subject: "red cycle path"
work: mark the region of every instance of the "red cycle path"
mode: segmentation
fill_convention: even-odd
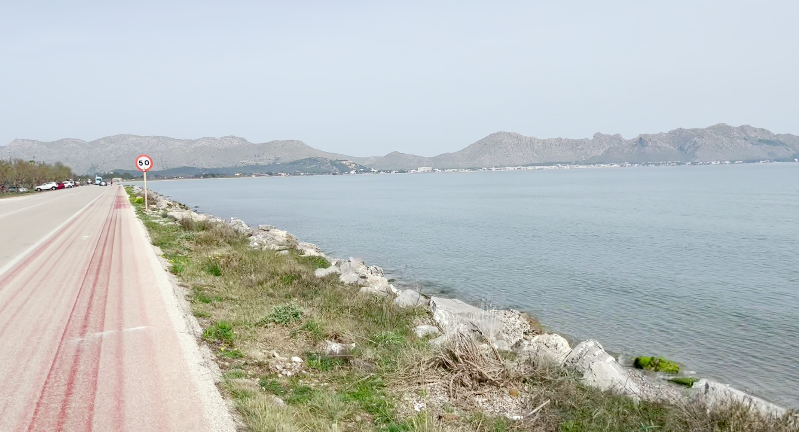
[[[0,431],[200,431],[209,429],[199,393],[190,372],[160,288],[153,253],[121,187],[112,187],[104,192],[61,230],[0,276],[0,382],[4,384],[0,397]]]

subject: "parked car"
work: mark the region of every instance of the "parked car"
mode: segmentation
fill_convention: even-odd
[[[73,188],[74,186],[74,182],[67,180],[68,181],[64,181],[63,183],[66,188]]]
[[[28,192],[28,189],[24,187],[14,186],[9,186],[6,190],[7,192],[11,192],[22,193]]]
[[[38,192],[45,190],[54,190],[58,189],[58,185],[54,182],[49,182],[38,186],[34,189]]]
[[[58,189],[65,189],[66,187],[64,183],[62,182],[56,182],[57,188]]]

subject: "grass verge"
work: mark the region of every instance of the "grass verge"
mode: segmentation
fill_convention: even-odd
[[[204,329],[202,339],[211,348],[225,377],[220,389],[231,399],[248,431],[519,431],[797,431],[796,424],[789,419],[764,419],[737,405],[710,411],[698,403],[681,406],[642,402],[585,387],[566,371],[527,364],[513,368],[509,359],[488,353],[464,339],[461,346],[436,351],[412,332],[415,324],[430,322],[429,313],[423,309],[400,309],[390,299],[359,294],[357,289],[340,283],[334,275],[317,279],[313,270],[330,265],[326,260],[249,248],[248,238],[222,223],[174,221],[164,213],[146,212],[128,187],[132,205],[150,233],[153,244],[160,247],[182,285],[187,289],[193,312]],[[514,421],[500,414],[507,405],[535,413]],[[356,346],[341,355],[325,354],[326,341]]]

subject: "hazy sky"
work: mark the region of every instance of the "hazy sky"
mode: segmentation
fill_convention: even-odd
[[[380,155],[396,150],[429,156],[461,148],[500,129],[538,137],[590,137],[594,132],[621,133],[625,138],[683,127],[704,127],[715,123],[750,124],[777,132],[799,134],[799,1],[558,1],[482,2],[228,1],[45,2],[0,0],[0,145],[17,138],[51,140],[68,137],[90,140],[113,134],[163,135],[181,138],[238,135],[257,143],[277,139],[299,139],[314,147],[357,156]]]

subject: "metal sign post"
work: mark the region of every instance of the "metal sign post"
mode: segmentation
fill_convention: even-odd
[[[136,163],[136,167],[139,171],[143,172],[144,180],[144,195],[145,211],[149,209],[148,202],[147,174],[147,172],[151,169],[153,165],[152,159],[147,155],[141,155],[137,157]]]

